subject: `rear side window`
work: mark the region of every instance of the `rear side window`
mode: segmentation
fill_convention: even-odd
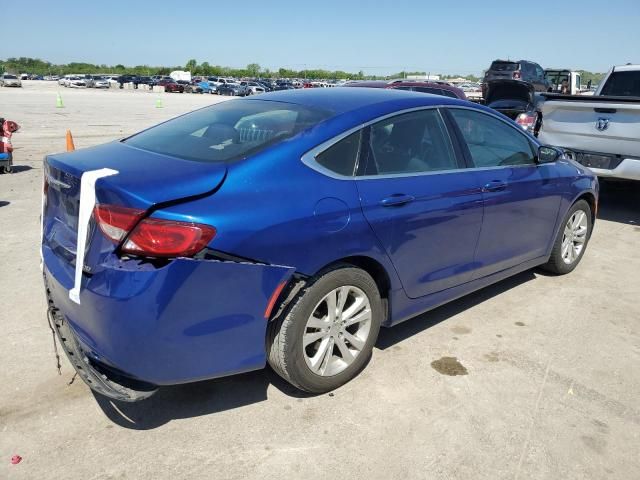
[[[532,145],[525,135],[518,130],[487,114],[469,110],[457,109],[449,109],[461,131],[470,152],[475,168],[534,164],[535,160]]]
[[[640,71],[622,71],[618,72],[613,72],[606,81],[600,95],[617,96],[629,96],[640,97]]]
[[[369,142],[369,154],[364,175],[408,174],[435,171],[457,169],[458,165],[447,130],[438,111],[434,109],[399,115],[374,124],[370,127]]]
[[[335,173],[345,176],[353,176],[358,155],[360,149],[361,135],[361,131],[358,131],[339,141],[318,155],[316,157],[316,162],[323,167]]]
[[[513,62],[498,61],[494,61],[491,65],[490,70],[497,71],[515,71],[520,69],[519,63]]]
[[[414,87],[413,89],[414,91],[424,93],[438,95],[443,95],[443,91],[444,90],[435,88],[427,87]]]
[[[274,144],[291,137],[329,118],[333,113],[327,110],[313,109],[293,104],[271,101],[249,100],[237,100],[222,103],[193,112],[169,121],[126,139],[125,143],[138,148],[158,153],[201,162],[223,162],[237,160],[259,152]]]

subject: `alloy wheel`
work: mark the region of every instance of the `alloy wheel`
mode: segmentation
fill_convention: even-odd
[[[587,239],[588,227],[588,221],[587,214],[582,210],[576,210],[566,223],[562,239],[562,245],[561,254],[563,261],[567,264],[572,264],[580,255]]]
[[[303,336],[303,346],[305,361],[310,370],[314,373],[321,376],[330,376],[337,375],[351,365],[364,348],[370,333],[372,316],[369,298],[360,288],[353,286],[342,286],[331,291],[317,304],[307,322]]]

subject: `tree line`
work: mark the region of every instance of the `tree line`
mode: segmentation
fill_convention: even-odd
[[[139,65],[135,66],[96,64],[80,62],[73,62],[66,64],[56,64],[36,58],[22,57],[16,58],[12,57],[5,60],[0,60],[0,72],[19,74],[25,73],[39,75],[93,74],[97,73],[147,75],[166,75],[175,70],[189,70],[193,75],[210,76],[228,76],[240,78],[245,77],[319,79],[373,80],[377,79],[404,78],[411,75],[426,75],[426,72],[413,72],[401,71],[388,76],[367,75],[362,71],[354,73],[340,70],[310,69],[299,70],[284,68],[273,70],[262,68],[258,63],[252,63],[243,68],[235,68],[216,65],[212,65],[208,62],[198,63],[196,59],[190,59],[185,65],[171,66],[159,66]],[[582,77],[582,83],[586,84],[590,79],[594,85],[600,82],[604,74],[581,71]],[[445,79],[461,77],[466,78],[471,81],[478,81],[482,79],[474,75],[463,75],[439,74],[440,78]]]
[[[410,75],[424,75],[426,72],[409,72],[401,71],[388,76],[366,75],[362,70],[356,73],[339,70],[313,69],[304,69],[300,70],[285,68],[274,70],[263,68],[258,63],[252,63],[243,68],[235,68],[216,65],[212,65],[208,62],[199,63],[194,59],[190,59],[185,65],[169,66],[159,66],[139,65],[135,66],[96,64],[80,62],[73,62],[66,64],[55,64],[41,59],[25,57],[12,57],[5,60],[0,60],[0,71],[17,74],[25,73],[39,75],[93,74],[97,73],[147,75],[166,75],[175,70],[189,70],[193,75],[210,76],[252,77],[272,78],[341,79],[353,80],[399,78],[405,78]],[[471,74],[464,77],[474,81],[479,79]],[[454,78],[460,75],[441,75],[442,78]]]

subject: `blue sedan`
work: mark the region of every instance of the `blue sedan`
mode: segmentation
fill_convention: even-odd
[[[396,90],[335,88],[285,91],[225,102],[187,114],[117,142],[70,153],[50,155],[45,159],[42,252],[49,319],[79,375],[95,391],[118,400],[135,401],[151,396],[159,386],[197,381],[263,368],[267,362],[279,375],[303,391],[318,393],[333,390],[355,377],[371,355],[381,326],[388,327],[527,269],[540,266],[558,275],[572,271],[583,257],[597,213],[598,185],[595,176],[558,150],[541,145],[509,119],[485,107],[450,98]]]

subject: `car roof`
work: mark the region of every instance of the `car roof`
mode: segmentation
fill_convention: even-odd
[[[614,66],[614,71],[618,72],[621,71],[640,71],[640,64],[625,64],[627,65]]]
[[[403,109],[425,106],[448,104],[462,104],[467,105],[468,103],[453,98],[395,89],[377,88],[349,88],[340,87],[324,89],[302,89],[271,92],[259,95],[261,100],[270,101],[278,101],[296,104],[307,107],[329,110],[337,115],[379,105],[386,104],[389,109],[393,110],[394,108]]]

